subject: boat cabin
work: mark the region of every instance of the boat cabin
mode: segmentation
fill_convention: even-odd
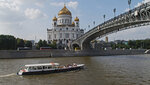
[[[35,64],[25,65],[25,70],[28,71],[38,71],[45,70],[54,69],[59,67],[59,63],[48,63],[44,64]]]

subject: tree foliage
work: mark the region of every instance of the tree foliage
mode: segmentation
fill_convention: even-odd
[[[9,35],[0,35],[0,50],[15,50],[19,47],[30,47],[31,49],[32,45],[32,42],[30,41],[25,40],[18,38],[17,39],[13,36]]]
[[[55,41],[53,41],[53,42],[49,44],[49,48],[50,47],[54,49],[58,48],[57,47],[57,45]]]
[[[11,50],[16,49],[16,40],[14,36],[8,35],[0,35],[0,50]]]
[[[29,47],[32,48],[32,42],[30,41],[25,41],[25,47]]]
[[[39,47],[43,47],[43,42],[44,41],[40,40],[39,41],[37,44],[36,48],[39,49],[41,48]]]
[[[41,48],[39,47],[51,47],[52,49],[56,49],[57,48],[56,43],[54,40],[52,43],[48,44],[46,40],[41,41],[43,40],[39,40],[39,42],[37,44],[36,48],[39,49]]]
[[[25,43],[23,39],[17,38],[17,47],[24,47]]]
[[[147,40],[129,40],[127,45],[122,43],[114,44],[111,45],[113,49],[118,48],[128,48],[126,49],[130,48],[135,49],[140,49],[138,48],[143,49],[150,49],[150,39],[145,39]]]

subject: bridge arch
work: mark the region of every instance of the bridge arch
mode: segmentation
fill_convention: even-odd
[[[119,31],[121,31],[133,28],[141,26],[149,25],[150,24],[146,22],[150,22],[150,21],[137,21],[133,22],[129,22],[114,26],[109,27],[106,29],[100,30],[102,29],[97,30],[99,29],[95,30],[96,31],[88,35],[81,40],[81,45],[80,43],[79,47],[80,45],[82,50],[88,49],[92,49],[91,46],[91,41],[97,38],[97,37],[101,38],[107,35],[118,32]]]
[[[74,42],[78,43],[78,44],[81,48],[82,50],[87,49],[88,49],[92,46],[90,46],[90,42],[98,37],[100,38],[106,35],[114,33],[120,31],[132,28],[143,26],[150,25],[150,2],[146,3],[145,4],[135,8],[134,9],[124,13],[105,22],[97,26],[90,30],[80,37],[74,41],[73,40],[73,44]]]
[[[80,44],[74,43],[71,45],[72,49],[79,48],[81,48]]]

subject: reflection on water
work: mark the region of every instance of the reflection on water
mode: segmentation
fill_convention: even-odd
[[[111,56],[91,57],[75,57],[55,58],[42,58],[24,59],[1,59],[0,62],[0,85],[150,85],[150,55],[138,55],[134,56]],[[67,72],[65,73],[59,73],[44,75],[38,75],[22,76],[18,76],[15,74],[20,68],[22,66],[26,64],[49,63],[47,62],[57,62],[61,64],[80,63],[84,63],[86,67],[85,68],[84,70]]]

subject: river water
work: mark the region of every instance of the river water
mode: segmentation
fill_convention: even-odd
[[[150,85],[150,55],[132,55],[130,56],[111,56],[91,57],[75,57],[55,58],[41,58],[23,59],[0,59],[0,85]],[[74,71],[62,73],[57,73],[45,75],[36,75],[24,76],[20,76],[16,75],[16,73],[20,68],[22,66],[26,64],[49,63],[47,62],[57,62],[61,64],[81,63],[85,64],[85,69],[78,71]]]

